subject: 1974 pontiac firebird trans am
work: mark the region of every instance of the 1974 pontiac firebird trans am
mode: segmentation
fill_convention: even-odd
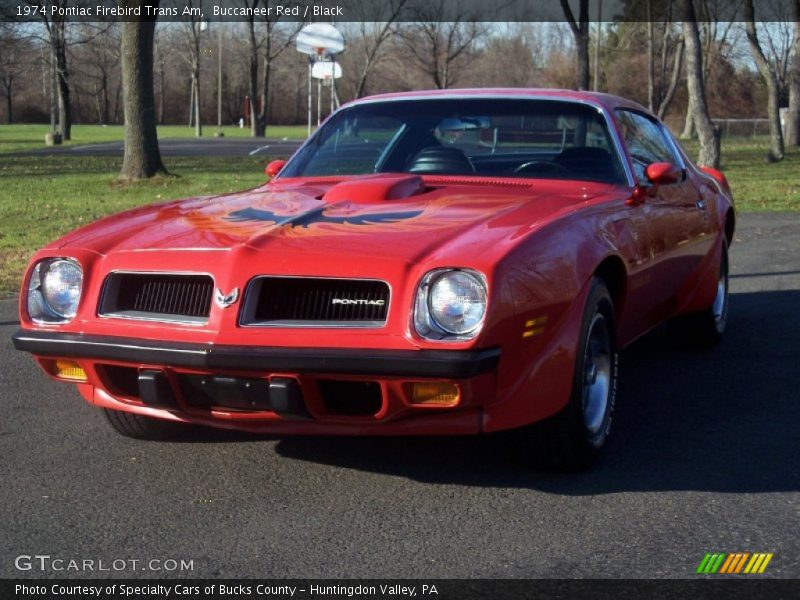
[[[519,428],[528,454],[568,469],[584,468],[597,456],[609,434],[615,402],[618,350],[669,318],[695,343],[713,344],[724,331],[727,316],[728,256],[735,220],[731,192],[722,172],[696,167],[658,120],[636,103],[608,95],[551,90],[485,89],[395,94],[367,98],[342,107],[288,160],[268,165],[269,183],[248,192],[175,201],[133,209],[74,231],[35,254],[25,274],[20,301],[21,328],[14,336],[15,347],[32,353],[48,376],[74,383],[87,401],[102,408],[116,431],[137,438],[167,437],[190,424],[278,434],[416,435],[473,434]]]

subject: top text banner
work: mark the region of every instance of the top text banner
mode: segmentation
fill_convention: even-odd
[[[343,22],[556,22],[567,20],[560,0],[163,0],[159,2],[154,0],[0,0],[0,19],[7,22],[71,21],[75,22],[126,21],[149,19],[172,22],[228,21]],[[681,21],[679,6],[686,0],[651,2],[649,18],[646,9],[647,3],[636,0],[589,0],[587,19],[592,22],[627,21]],[[712,0],[698,3],[696,20],[726,22],[743,20],[741,3],[728,0]],[[794,21],[793,6],[795,0],[772,0],[756,3],[756,20],[761,21]],[[569,0],[573,19],[580,19],[578,0]]]

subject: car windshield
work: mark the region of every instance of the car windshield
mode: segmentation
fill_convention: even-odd
[[[412,173],[436,175],[467,175],[556,179],[572,179],[613,183],[624,183],[624,173],[605,121],[598,109],[577,102],[542,100],[448,98],[368,102],[344,108],[329,119],[283,170],[282,177],[356,175],[376,173]]]

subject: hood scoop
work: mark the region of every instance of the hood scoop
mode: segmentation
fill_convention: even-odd
[[[341,182],[330,188],[321,198],[325,202],[332,203],[342,201],[348,201],[361,203],[378,202],[405,199],[423,193],[426,188],[422,179],[419,175],[403,174],[376,174]]]

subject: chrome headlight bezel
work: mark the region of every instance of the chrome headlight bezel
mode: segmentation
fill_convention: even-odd
[[[41,260],[35,264],[28,279],[26,304],[29,318],[34,322],[40,324],[62,324],[71,321],[76,315],[82,297],[83,285],[83,270],[80,263],[75,259],[68,257],[54,257]],[[53,273],[53,269],[59,266],[66,266],[72,269],[77,269],[77,285],[73,284],[69,293],[70,298],[66,308],[53,306],[47,299],[49,290],[46,289],[48,275]]]
[[[481,330],[486,317],[488,298],[488,288],[485,276],[481,273],[472,269],[460,268],[440,268],[428,272],[421,280],[417,289],[413,319],[415,332],[425,339],[434,341],[455,342],[473,339]],[[458,330],[448,327],[437,320],[430,303],[432,292],[437,284],[456,274],[472,278],[482,297],[482,311],[479,319],[465,330]]]

